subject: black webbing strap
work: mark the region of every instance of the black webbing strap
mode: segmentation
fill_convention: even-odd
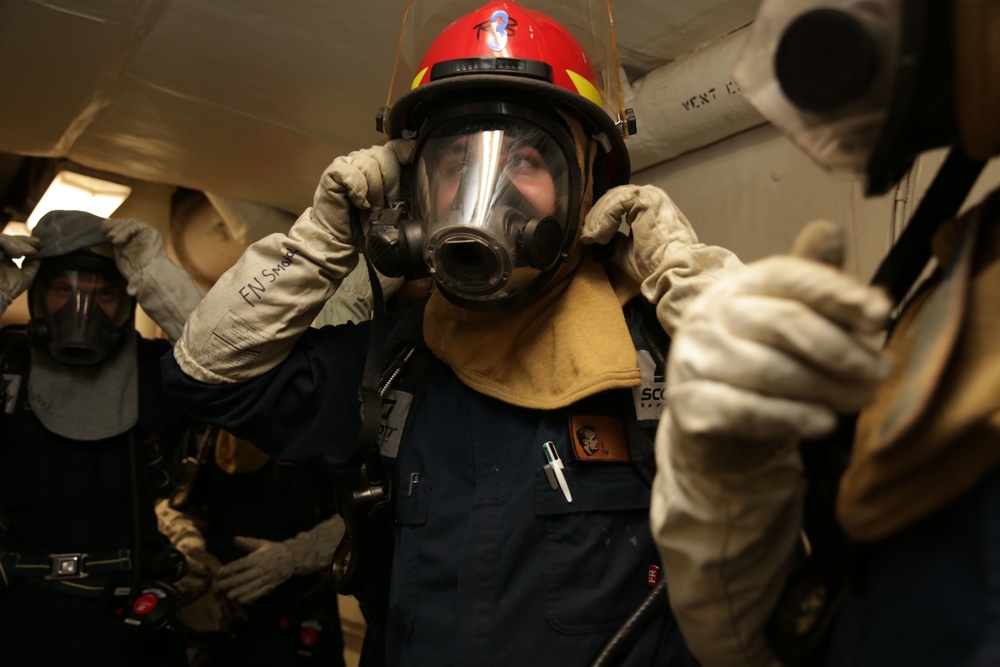
[[[41,556],[7,552],[0,553],[0,593],[20,580],[26,584],[37,585],[74,596],[95,599],[103,595],[114,574],[127,573],[134,570],[129,549],[121,549],[114,552],[92,553],[64,553]]]
[[[955,216],[987,162],[969,158],[961,148],[957,146],[951,149],[906,228],[879,265],[871,282],[884,287],[895,303],[900,303],[924,269],[931,255],[931,237],[941,225]]]
[[[373,311],[370,341],[365,363],[360,390],[362,405],[362,422],[356,450],[364,459],[369,483],[381,481],[381,468],[378,444],[378,435],[381,421],[382,401],[379,392],[379,385],[385,362],[388,328],[385,316],[384,300],[379,280],[374,267],[363,252],[361,254],[367,268],[373,297]],[[364,234],[359,212],[355,207],[349,206],[352,233],[359,247],[363,246]]]
[[[94,554],[78,553],[51,554],[43,556],[6,552],[0,555],[0,583],[20,578],[41,578],[53,580],[63,580],[82,579],[90,576],[110,574],[118,572],[128,572],[132,570],[132,563],[129,549],[122,549]]]

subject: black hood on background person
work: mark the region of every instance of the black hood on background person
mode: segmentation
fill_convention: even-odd
[[[75,251],[86,249],[90,252],[101,255],[114,261],[113,249],[109,239],[99,230],[105,219],[84,211],[68,210],[56,210],[45,214],[33,229],[31,235],[41,240],[41,246],[34,258],[38,260],[70,254]]]

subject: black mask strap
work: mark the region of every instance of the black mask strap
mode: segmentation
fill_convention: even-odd
[[[960,147],[955,146],[951,150],[910,221],[897,241],[881,262],[872,280],[872,284],[882,286],[897,305],[901,302],[922,272],[931,255],[931,237],[942,224],[955,216],[978,178],[986,162],[969,158]]]

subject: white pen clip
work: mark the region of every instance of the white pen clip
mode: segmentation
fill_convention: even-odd
[[[567,502],[572,503],[572,496],[563,472],[563,464],[558,454],[552,441],[548,441],[541,445],[549,466],[554,473],[559,487],[562,491]]]

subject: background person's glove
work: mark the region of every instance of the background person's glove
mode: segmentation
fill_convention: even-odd
[[[18,235],[0,234],[0,314],[6,311],[12,301],[29,287],[38,271],[39,265],[37,261],[30,261],[31,256],[37,253],[40,240],[35,237]],[[20,269],[12,260],[20,257],[26,258]]]
[[[337,158],[325,171],[315,193],[313,206],[303,212],[285,235],[272,234],[252,244],[233,268],[224,274],[193,314],[173,353],[183,372],[200,381],[219,384],[240,381],[261,375],[280,363],[356,264],[361,239],[355,239],[350,226],[350,206],[360,209],[362,225],[369,219],[368,211],[381,210],[400,197],[400,165],[410,160],[414,144],[413,140],[393,140],[382,146],[376,146]]]
[[[763,633],[796,558],[800,541],[805,486],[798,440],[825,435],[836,426],[837,413],[855,411],[871,399],[887,368],[874,336],[886,326],[891,305],[885,294],[827,265],[798,256],[777,256],[751,263],[708,288],[686,311],[674,337],[668,361],[666,405],[656,436],[657,469],[650,510],[651,527],[663,560],[672,609],[692,653],[703,665],[777,665]],[[843,244],[822,241],[829,228],[810,226],[799,240],[805,256],[831,261],[827,249]],[[801,243],[811,235],[816,243]]]
[[[142,222],[128,219],[108,219],[101,224],[101,231],[113,244],[116,264],[120,272],[130,283],[154,262],[165,255],[163,240],[158,231]]]
[[[187,272],[170,260],[165,253],[162,237],[157,230],[137,220],[121,219],[108,219],[101,224],[101,232],[106,235],[113,245],[118,270],[126,280],[128,293],[134,297],[146,312],[167,335],[171,342],[178,340],[188,317],[203,296],[203,292],[197,287]]]
[[[188,572],[183,578],[174,583],[179,593],[186,596],[196,596],[208,589],[211,583],[212,574],[204,562],[207,556],[205,550],[206,544],[205,539],[192,516],[170,507],[168,499],[164,498],[157,501],[154,507],[158,530],[169,540],[173,547],[184,555],[188,565]]]
[[[248,604],[275,589],[294,575],[310,574],[331,563],[334,552],[344,533],[344,525],[339,516],[335,516],[283,542],[275,542],[258,538],[238,536],[234,538],[235,545],[250,552],[247,556],[224,565],[219,571],[217,587],[231,599],[242,604]]]
[[[184,554],[188,565],[188,572],[179,580],[173,583],[178,592],[186,598],[196,597],[207,591],[210,587],[212,582],[212,573],[207,563],[217,562],[217,559],[206,551],[203,544],[199,547],[191,540],[184,540],[184,546],[177,545],[178,550]]]
[[[614,250],[615,261],[640,287],[641,294],[656,306],[658,319],[666,331],[672,334],[686,306],[709,285],[732,269],[742,266],[738,258],[725,248],[699,243],[694,229],[680,210],[663,190],[651,185],[626,185],[612,188],[597,200],[585,218],[580,242],[603,244],[611,242],[624,222],[632,232]]]

